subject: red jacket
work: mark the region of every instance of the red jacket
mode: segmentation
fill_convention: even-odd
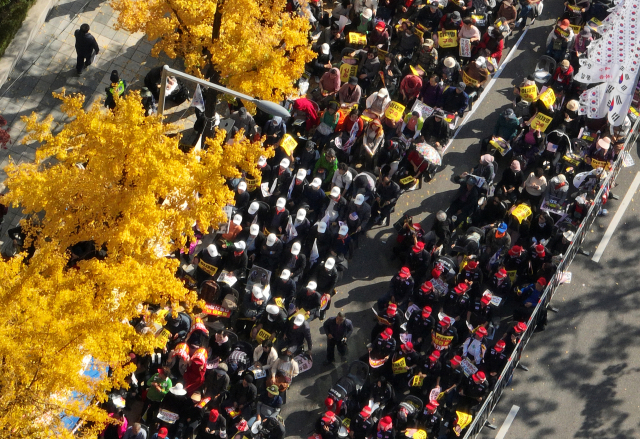
[[[499,63],[501,59],[504,46],[504,39],[501,39],[493,49],[493,50],[487,46],[490,42],[491,39],[488,33],[485,33],[480,41],[476,47],[476,52],[482,49],[486,49],[490,50],[490,57],[496,60],[497,63]]]

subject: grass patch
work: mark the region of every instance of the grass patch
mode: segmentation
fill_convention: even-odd
[[[0,0],[0,58],[4,55],[6,49],[20,28],[30,8],[37,0]]]

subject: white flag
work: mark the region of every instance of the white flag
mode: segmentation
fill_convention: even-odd
[[[193,98],[190,104],[191,107],[194,107],[203,112],[205,111],[204,100],[202,94],[201,89],[199,84],[197,84],[196,90],[195,90]]]
[[[312,266],[318,259],[319,257],[319,254],[317,246],[317,238],[316,238],[312,247],[310,255],[310,262]]]
[[[287,235],[286,241],[287,243],[294,239],[294,238],[298,236],[296,229],[293,226],[291,216],[289,216],[288,222],[285,231],[286,237]]]

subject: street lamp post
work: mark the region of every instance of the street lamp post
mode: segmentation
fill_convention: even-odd
[[[272,115],[281,117],[284,119],[290,117],[290,112],[280,105],[270,101],[257,99],[216,84],[204,80],[177,70],[173,69],[164,64],[162,72],[161,84],[158,107],[158,112],[161,116],[164,111],[165,101],[166,79],[169,74],[178,77],[186,79],[201,85],[201,86],[214,89],[222,93],[230,95],[247,101],[253,103],[256,107],[265,112]]]

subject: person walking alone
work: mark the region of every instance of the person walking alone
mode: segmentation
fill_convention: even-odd
[[[76,37],[75,47],[77,54],[77,62],[76,69],[79,76],[81,74],[83,69],[87,67],[92,63],[93,57],[99,53],[99,47],[95,38],[89,33],[90,29],[90,25],[85,23],[81,25],[80,29],[77,29],[74,33],[75,39]]]

